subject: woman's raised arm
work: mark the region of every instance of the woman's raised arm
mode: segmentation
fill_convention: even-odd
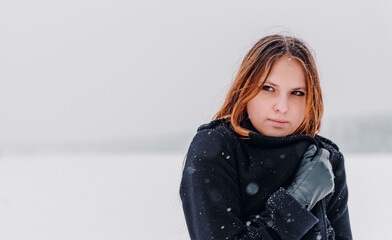
[[[180,195],[182,200],[184,213],[188,229],[191,239],[203,240],[210,239],[236,239],[240,240],[251,239],[275,239],[292,240],[299,239],[309,231],[319,220],[310,212],[298,203],[285,189],[281,188],[270,196],[267,201],[265,211],[252,215],[250,219],[243,219],[241,212],[241,193],[235,158],[234,144],[228,140],[227,136],[215,129],[205,129],[197,132],[189,148],[183,172],[180,188]]]

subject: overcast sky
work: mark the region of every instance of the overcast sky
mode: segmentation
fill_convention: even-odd
[[[0,80],[0,144],[49,142],[53,143],[74,142],[86,142],[135,137],[195,132],[200,124],[210,121],[221,105],[242,59],[255,42],[265,35],[285,31],[304,40],[311,47],[317,62],[325,103],[325,119],[342,114],[368,114],[392,113],[391,94],[392,83],[390,73],[392,50],[392,5],[390,1],[313,1],[138,1],[73,1],[25,0],[21,1],[2,1],[0,5]]]

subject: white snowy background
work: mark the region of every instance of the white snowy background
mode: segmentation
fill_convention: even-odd
[[[259,38],[272,33],[285,32],[305,40],[311,47],[316,59],[324,95],[325,109],[323,127],[321,134],[334,140],[341,148],[346,160],[347,181],[349,189],[349,209],[354,239],[386,239],[392,224],[391,190],[392,150],[392,110],[390,91],[392,87],[390,71],[392,51],[392,3],[386,0],[372,1],[241,1],[137,1],[40,0],[34,1],[17,0],[0,2],[0,239],[189,239],[178,193],[183,158],[198,126],[210,121],[221,105],[244,55]]]

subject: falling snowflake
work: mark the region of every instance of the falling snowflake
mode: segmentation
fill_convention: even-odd
[[[252,182],[248,184],[246,188],[246,192],[250,195],[254,195],[258,192],[259,188],[258,184],[257,184],[253,182]]]
[[[188,174],[192,174],[197,170],[192,166],[188,166],[187,169]]]

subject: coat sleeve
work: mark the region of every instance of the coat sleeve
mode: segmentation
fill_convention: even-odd
[[[302,206],[282,188],[271,195],[266,202],[266,210],[252,216],[248,219],[241,219],[241,200],[236,158],[233,144],[222,133],[215,129],[206,129],[198,132],[190,145],[182,175],[180,187],[180,193],[185,217],[190,237],[195,240],[218,239],[231,239],[240,240],[257,239],[272,240],[276,239],[291,240],[299,239],[309,231],[319,220],[309,211]]]
[[[347,206],[348,198],[348,189],[346,179],[345,167],[343,154],[340,152],[338,152],[338,159],[335,163],[334,170],[335,180],[335,188],[332,196],[327,206],[327,215],[332,227],[335,232],[335,240],[351,240],[352,236],[349,217],[348,204]]]

